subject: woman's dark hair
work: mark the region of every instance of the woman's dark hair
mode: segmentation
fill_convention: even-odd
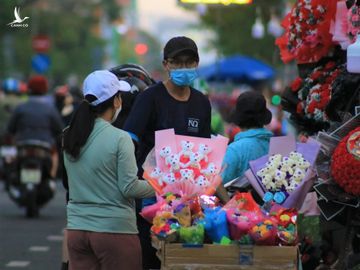
[[[105,101],[95,106],[90,105],[91,102],[97,99],[94,95],[86,95],[84,100],[81,103],[75,112],[71,120],[68,128],[64,130],[63,139],[63,150],[70,155],[75,159],[79,157],[81,147],[84,146],[90,134],[93,129],[95,120],[97,116],[103,113],[108,109],[112,107],[114,98],[120,94],[119,91],[117,94]]]
[[[243,129],[252,129],[263,128],[264,126],[264,125],[258,118],[249,116],[249,118],[235,122],[236,125]]]

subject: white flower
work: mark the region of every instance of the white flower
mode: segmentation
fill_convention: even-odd
[[[280,181],[285,180],[286,176],[286,173],[280,170],[276,170],[275,173],[274,179],[277,181]]]
[[[275,183],[277,189],[281,189],[283,186],[286,187],[288,186],[288,183],[285,178],[280,180],[277,180]]]
[[[272,162],[276,162],[277,163],[281,161],[282,157],[282,155],[280,154],[276,154],[269,157],[269,159],[270,163],[272,160]]]
[[[291,166],[284,164],[281,166],[281,171],[282,171],[291,175],[292,175],[294,171],[293,170],[292,166]]]
[[[271,182],[270,182],[266,184],[265,183],[265,187],[267,190],[271,190],[275,191],[276,190],[276,186],[275,183]]]
[[[266,174],[266,170],[264,168],[258,171],[257,172],[257,176],[262,177]]]
[[[292,151],[289,155],[289,157],[293,160],[298,160],[298,159],[303,157],[301,153],[294,151]]]
[[[305,171],[310,167],[310,163],[304,159],[302,160],[297,164],[299,168],[304,170]]]
[[[272,176],[268,174],[264,175],[262,178],[262,182],[265,184],[269,182],[272,182]]]
[[[286,190],[289,192],[291,192],[295,190],[297,186],[295,182],[292,182],[291,184],[286,187]]]
[[[305,176],[305,174],[304,170],[300,169],[301,168],[296,168],[292,177],[297,180],[294,181],[298,181],[300,178],[300,182]]]
[[[326,10],[325,9],[323,6],[319,5],[317,8],[317,10],[321,13],[325,13]]]
[[[310,167],[310,163],[304,159],[302,154],[292,150],[288,157],[278,154],[270,156],[268,161],[265,165],[265,167],[258,171],[257,174],[261,179],[262,183],[267,190],[276,191],[280,190],[284,188],[289,192],[294,191],[301,182],[305,176],[306,170]]]

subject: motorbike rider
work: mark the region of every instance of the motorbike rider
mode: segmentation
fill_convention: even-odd
[[[48,91],[48,81],[43,75],[35,75],[29,79],[28,84],[29,93],[30,95],[28,101],[17,106],[10,118],[7,129],[8,133],[13,136],[15,142],[18,142],[26,140],[34,140],[48,143],[52,148],[52,166],[50,174],[51,178],[55,178],[58,165],[58,159],[56,145],[57,136],[59,136],[64,126],[60,114],[45,95]]]

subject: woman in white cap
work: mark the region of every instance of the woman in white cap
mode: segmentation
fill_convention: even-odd
[[[88,75],[83,85],[84,100],[77,110],[68,128],[64,133],[64,162],[68,178],[69,190],[69,199],[67,207],[67,236],[70,264],[70,269],[77,270],[99,270],[142,269],[141,254],[141,248],[137,234],[134,199],[154,196],[154,191],[148,183],[137,178],[137,168],[134,153],[134,147],[131,139],[127,132],[114,127],[111,124],[120,112],[122,103],[120,92],[130,91],[130,85],[124,81],[119,81],[113,73],[105,70],[99,70]]]

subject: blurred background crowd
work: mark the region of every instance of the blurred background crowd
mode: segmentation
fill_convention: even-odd
[[[96,69],[109,68],[125,63],[135,63],[144,66],[155,80],[162,80],[165,76],[161,63],[161,54],[165,41],[175,35],[186,35],[194,39],[199,46],[200,54],[199,78],[195,83],[194,87],[206,94],[211,101],[213,112],[213,131],[231,137],[239,131],[229,122],[229,115],[239,94],[244,91],[254,90],[263,92],[274,117],[268,128],[278,135],[284,135],[295,131],[289,123],[280,105],[282,89],[296,76],[296,65],[283,65],[275,41],[283,32],[280,22],[281,18],[286,14],[294,1],[286,0],[260,0],[220,1],[216,4],[207,4],[215,1],[176,1],[116,0],[112,1],[98,0],[87,1],[53,0],[19,0],[15,1],[0,1],[0,17],[1,25],[6,25],[14,19],[14,7],[20,7],[21,17],[29,16],[22,27],[1,27],[0,58],[0,135],[4,133],[9,116],[16,105],[28,98],[27,80],[34,74],[41,74],[47,77],[50,86],[48,94],[49,102],[53,103],[61,114],[65,125],[69,122],[71,115],[78,101],[82,99],[80,83],[86,74]]]

